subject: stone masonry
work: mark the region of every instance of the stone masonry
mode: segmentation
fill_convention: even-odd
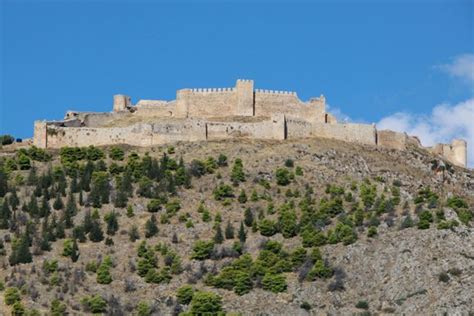
[[[378,131],[375,125],[348,123],[338,123],[335,117],[326,111],[326,103],[323,95],[305,102],[301,101],[295,92],[255,89],[253,80],[237,80],[235,87],[219,88],[182,89],[177,91],[176,100],[169,101],[159,100],[140,100],[134,106],[129,95],[115,95],[113,99],[113,111],[108,113],[68,111],[62,121],[35,121],[33,143],[39,148],[59,148],[65,146],[77,146],[125,144],[136,146],[150,146],[181,141],[199,141],[237,138],[279,140],[305,138],[330,138],[363,144],[403,150],[410,146],[422,147],[417,138],[393,131]],[[467,154],[467,143],[462,140],[455,140],[450,144],[440,144],[427,149],[456,165],[466,168]]]

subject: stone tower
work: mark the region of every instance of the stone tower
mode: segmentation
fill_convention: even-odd
[[[127,110],[131,105],[131,99],[129,96],[125,95],[119,95],[114,95],[113,111],[116,112]]]
[[[236,113],[239,116],[254,116],[254,84],[253,80],[245,80],[239,79],[236,83],[237,104]]]
[[[452,150],[452,161],[459,166],[466,167],[467,165],[467,143],[465,140],[459,139],[454,139],[451,144]]]

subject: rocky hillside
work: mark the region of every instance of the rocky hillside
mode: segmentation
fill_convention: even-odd
[[[474,171],[455,167],[419,149],[403,152],[322,139],[293,142],[238,142],[180,143],[172,147],[138,148],[121,147],[101,148],[68,148],[47,152],[33,147],[13,150],[5,148],[0,156],[0,310],[4,315],[79,315],[97,313],[112,315],[194,315],[210,314],[275,315],[465,314],[474,313],[474,219]]]

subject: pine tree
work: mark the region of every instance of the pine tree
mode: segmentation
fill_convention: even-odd
[[[32,167],[28,175],[26,183],[27,185],[32,186],[37,184],[37,177],[36,168],[34,167]]]
[[[10,265],[15,265],[21,263],[27,263],[32,262],[32,256],[29,247],[29,242],[27,236],[23,235],[21,238],[16,241],[12,247],[12,252],[9,258]]]
[[[3,197],[7,194],[8,190],[8,177],[6,173],[0,167],[0,197]]]
[[[16,187],[12,187],[11,190],[11,194],[9,199],[9,203],[12,210],[17,210],[19,203],[19,199],[17,193]]]
[[[99,220],[93,220],[92,223],[91,229],[89,235],[89,239],[94,242],[99,242],[103,240],[104,238],[103,232],[100,224]]]
[[[246,241],[246,233],[243,222],[240,223],[240,228],[238,233],[240,242],[243,243]]]
[[[145,224],[145,237],[148,238],[155,236],[158,232],[158,228],[156,223],[156,219],[154,214],[152,214],[150,218]]]
[[[87,234],[92,231],[93,221],[90,210],[87,210],[85,213],[82,226],[83,226],[85,234]]]
[[[36,197],[33,195],[32,194],[30,201],[28,205],[28,209],[29,213],[32,217],[37,217],[39,213],[39,209]]]
[[[56,196],[55,201],[53,203],[53,208],[56,210],[60,210],[64,208],[64,206],[60,193],[57,193]]]
[[[79,192],[79,201],[78,201],[80,206],[83,206],[84,204],[83,192],[81,189]]]
[[[61,239],[65,238],[65,224],[63,220],[62,220],[57,223],[55,231],[55,235],[57,239]]]
[[[105,216],[106,225],[107,225],[106,231],[108,235],[115,235],[116,232],[119,228],[118,220],[117,219],[117,215],[115,211],[112,211]]]
[[[248,208],[245,210],[244,217],[244,222],[247,227],[251,227],[254,221],[254,217],[252,212],[250,208]]]
[[[225,238],[228,239],[233,239],[234,237],[234,228],[230,222],[231,221],[228,221],[225,230]]]
[[[214,242],[217,244],[221,244],[223,242],[224,238],[222,232],[221,226],[219,226],[221,225],[217,226],[216,232],[214,238]]]
[[[0,211],[0,229],[7,229],[9,228],[9,224],[11,217],[12,213],[8,204],[7,200],[5,199],[2,204],[2,207]]]
[[[239,203],[244,204],[248,201],[247,197],[246,193],[244,189],[242,189],[238,198]]]
[[[126,212],[127,217],[131,218],[132,217],[134,216],[134,211],[132,205],[128,205],[127,210],[127,214]]]
[[[136,225],[132,225],[129,232],[129,238],[131,242],[135,242],[136,240],[140,239],[140,237],[138,229]]]
[[[72,248],[70,257],[73,262],[75,262],[78,260],[80,253],[79,255],[79,250],[78,245],[76,239],[74,239]]]
[[[245,174],[243,170],[243,164],[241,159],[239,158],[237,158],[234,163],[231,174],[231,179],[233,183],[244,182],[245,182]]]
[[[49,215],[51,210],[51,208],[49,202],[45,196],[43,194],[42,202],[41,200],[41,205],[39,211],[39,217],[42,218],[43,218]]]
[[[76,215],[77,211],[77,206],[72,192],[70,192],[69,195],[64,215],[64,220],[66,228],[70,228],[73,227],[73,217]]]

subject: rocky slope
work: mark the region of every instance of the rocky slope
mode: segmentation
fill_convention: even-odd
[[[111,190],[110,202],[94,208],[90,192],[83,191],[84,206],[78,204],[73,219],[73,227],[65,229],[65,237],[50,241],[51,251],[38,251],[35,240],[41,238],[43,219],[22,206],[30,203],[36,184],[27,185],[31,170],[6,170],[13,159],[19,166],[21,153],[5,151],[0,160],[0,165],[7,171],[9,188],[15,187],[20,201],[16,215],[0,233],[4,246],[1,262],[0,278],[6,289],[0,297],[0,309],[5,316],[12,312],[14,304],[7,305],[5,294],[8,288],[19,288],[22,306],[30,313],[84,314],[92,311],[83,297],[97,295],[107,303],[103,313],[114,315],[169,315],[193,311],[193,302],[184,305],[175,297],[179,288],[189,283],[196,290],[215,293],[222,297],[222,311],[246,315],[395,314],[466,314],[474,312],[474,234],[472,217],[474,202],[474,171],[452,166],[417,148],[403,152],[322,139],[294,142],[241,142],[178,143],[172,148],[125,148],[125,160],[113,160],[109,156],[110,148],[102,148]],[[138,162],[146,155],[161,160],[164,152],[177,161],[182,157],[188,172],[192,173],[192,160],[203,160],[225,154],[228,166],[216,166],[201,176],[192,176],[190,188],[177,185],[176,194],[166,193],[168,201],[180,201],[176,214],[166,211],[165,202],[157,213],[148,212],[151,199],[138,193],[143,174],[134,180],[133,191],[126,204],[132,207],[134,216],[127,216],[127,208],[113,205],[119,191],[116,176],[122,177],[131,166],[131,152],[138,153]],[[276,272],[272,266],[259,275],[257,262],[269,239],[281,243],[283,251],[278,254],[283,261],[306,242],[303,233],[309,224],[313,235],[321,233],[326,241],[305,246],[306,254],[300,263]],[[182,271],[172,273],[169,281],[153,281],[139,275],[140,259],[136,251],[143,240],[156,250],[157,271],[167,266],[167,253],[155,245],[166,245],[181,261]],[[240,256],[250,254],[254,262],[251,272],[251,289],[246,293],[238,293],[209,281]],[[76,263],[64,254],[64,240],[74,236],[73,229],[83,223],[86,212],[97,209],[105,238],[97,243],[88,239],[78,243],[79,257]],[[31,243],[32,262],[12,264],[10,259],[15,239],[25,233],[28,220],[36,224]],[[234,237],[215,244],[209,258],[201,260],[192,258],[196,240],[214,240],[217,226],[224,231],[228,223],[234,227]],[[112,261],[110,270],[111,283],[100,284],[96,273],[87,267],[91,262],[102,263],[108,255]],[[67,169],[72,167],[60,161],[59,152],[51,152],[52,160],[48,162],[31,161],[38,176],[57,166]],[[323,261],[330,271],[326,276],[307,277],[317,261],[310,259],[310,252],[318,247]],[[64,206],[57,210],[51,207],[51,215],[61,224],[70,194],[72,178],[66,175],[67,188],[62,198]],[[265,286],[264,275],[282,275],[287,287],[280,291]],[[107,235],[107,221],[103,218],[114,209],[118,216],[118,231]],[[145,238],[145,225],[153,213],[157,217],[159,233]],[[284,236],[285,225],[284,214],[296,214],[296,225],[292,234]],[[236,159],[242,159],[245,181],[232,181]],[[351,240],[333,237],[338,224],[348,226]],[[238,230],[250,211],[254,221],[244,226],[246,241],[239,243]],[[233,193],[216,200],[215,190],[221,184],[228,184]],[[288,170],[290,183],[282,185],[276,175],[278,168]],[[266,219],[277,223],[272,234],[266,233],[262,224]],[[45,271],[44,262],[58,261],[57,269],[51,272]],[[374,186],[374,202],[366,204],[367,193],[363,191]],[[129,236],[133,226],[137,227],[140,239],[132,243]],[[158,178],[152,180],[157,197],[162,193]],[[51,305],[56,298],[65,304],[60,312]],[[453,197],[458,197],[468,205],[459,207],[451,203]],[[73,168],[83,171],[88,159],[82,159]],[[56,198],[53,180],[49,203],[52,207]],[[120,172],[112,172],[111,163],[124,167]],[[238,200],[242,190],[246,191],[247,201]],[[426,227],[418,223],[431,215]],[[10,199],[12,193],[7,193],[0,204]],[[308,223],[304,219],[309,214],[315,218]],[[235,244],[241,245],[241,254],[235,251]],[[211,219],[205,219],[200,204]],[[73,195],[76,202],[80,199],[77,191]],[[169,173],[176,176],[176,168]]]

